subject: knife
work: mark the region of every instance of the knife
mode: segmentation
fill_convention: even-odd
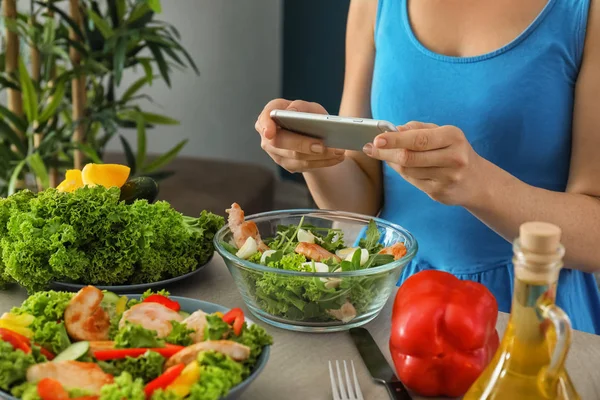
[[[384,384],[392,400],[412,400],[412,399],[406,388],[396,376],[368,330],[364,328],[351,328],[349,332],[362,358],[374,381]]]

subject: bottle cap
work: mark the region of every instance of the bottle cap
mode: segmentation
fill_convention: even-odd
[[[555,254],[560,246],[561,234],[561,229],[557,226],[553,224],[544,222],[528,222],[520,225],[520,244],[523,250],[540,255],[546,254],[548,255]]]

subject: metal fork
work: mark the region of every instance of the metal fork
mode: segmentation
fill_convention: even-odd
[[[339,386],[337,385],[334,377],[334,373],[331,360],[329,363],[329,369],[333,396],[333,400],[364,400],[357,377],[353,361],[351,361],[351,365],[353,377],[353,384],[350,380],[350,375],[348,371],[346,360],[343,361],[346,386],[343,382],[339,361],[335,360],[338,382]]]

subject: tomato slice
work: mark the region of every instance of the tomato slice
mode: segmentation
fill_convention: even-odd
[[[181,307],[179,303],[173,300],[172,300],[165,296],[157,294],[153,294],[144,299],[143,302],[152,302],[160,304],[170,309],[179,312]]]
[[[177,379],[177,378],[185,368],[185,364],[181,363],[169,368],[161,375],[147,384],[144,389],[146,395],[149,399],[152,396],[153,392],[159,389],[164,389]]]
[[[26,337],[8,329],[4,328],[0,328],[0,339],[9,343],[13,346],[14,349],[22,350],[23,352],[28,354],[31,353],[31,349],[29,341]]]
[[[223,321],[228,324],[233,326],[234,333],[236,336],[240,336],[242,332],[245,319],[244,313],[242,309],[238,308],[233,308],[222,317]]]
[[[69,399],[68,393],[62,386],[59,382],[53,379],[48,378],[44,378],[38,382],[37,387],[37,391],[39,396],[44,400],[65,400]]]

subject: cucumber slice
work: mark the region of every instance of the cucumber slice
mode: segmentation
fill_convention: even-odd
[[[72,344],[66,349],[55,357],[53,361],[67,361],[65,360],[73,361],[78,359],[85,355],[89,350],[90,346],[89,342],[85,341],[80,341],[82,342],[77,342]]]
[[[108,291],[103,291],[103,296],[104,294],[103,300],[106,304],[110,304],[115,305],[119,300],[120,298],[121,297],[116,294],[112,292]]]
[[[190,316],[190,314],[184,311],[179,311],[179,315],[183,317],[181,318],[185,318],[184,319]]]

